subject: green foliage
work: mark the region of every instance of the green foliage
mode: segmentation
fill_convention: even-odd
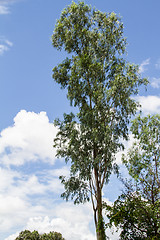
[[[135,179],[139,177],[144,180],[148,179],[149,182],[150,175],[151,176],[155,176],[155,181],[156,181],[158,185],[160,185],[159,178],[160,180],[160,175],[159,177],[160,172],[158,172],[160,165],[160,151],[159,147],[160,141],[160,115],[155,115],[151,116],[149,115],[146,117],[142,118],[139,116],[134,120],[131,129],[132,133],[133,133],[136,140],[132,147],[129,151],[127,157],[128,158],[123,157],[123,161],[127,167],[131,176]]]
[[[57,232],[51,232],[47,234],[45,233],[40,236],[40,240],[65,240],[62,236],[62,234]]]
[[[132,148],[128,150],[127,156],[123,156],[123,161],[128,169],[129,173],[132,178],[132,181],[124,182],[126,190],[123,193],[114,203],[114,207],[106,206],[106,210],[108,211],[108,216],[110,220],[108,226],[112,226],[113,222],[116,227],[122,228],[120,239],[160,239],[160,115],[155,115],[151,116],[150,115],[142,118],[139,116],[134,120],[131,129],[134,136],[136,140],[133,144]]]
[[[23,230],[15,240],[23,240],[21,239],[26,240],[39,240],[40,238],[39,233],[36,231],[30,232],[29,230],[25,230],[24,232]]]
[[[117,228],[121,230],[120,239],[132,240],[145,239],[160,239],[160,204],[159,200],[152,202],[148,199],[144,199],[138,190],[137,191],[136,185],[131,185],[130,182],[130,186],[126,187],[126,191],[115,201],[113,207],[105,206],[107,211],[107,217],[109,218],[109,222],[106,227],[110,227],[114,224]],[[156,200],[157,195],[153,191],[152,196]]]
[[[63,198],[67,200],[68,202],[70,196],[72,201],[74,198],[74,204],[85,203],[86,201],[90,201],[90,199],[88,195],[88,187],[87,183],[85,183],[78,178],[73,176],[68,179],[70,180],[66,181],[65,178],[66,177],[60,176],[61,183],[65,185],[64,186],[66,190],[61,196]]]
[[[25,230],[24,232],[23,230],[15,240],[65,240],[62,236],[62,234],[60,233],[55,232],[51,232],[47,234],[46,233],[42,234],[40,234],[36,231],[30,232],[29,230]]]
[[[75,203],[83,203],[91,199],[95,216],[95,222],[97,230],[102,217],[102,189],[104,184],[108,183],[110,175],[117,167],[114,163],[116,152],[124,146],[120,141],[121,138],[128,139],[128,124],[131,116],[135,114],[138,104],[132,97],[138,93],[138,87],[143,84],[147,85],[148,81],[140,76],[138,72],[138,66],[128,63],[123,56],[126,46],[126,40],[123,35],[123,24],[120,18],[114,13],[103,13],[90,7],[83,2],[73,3],[66,7],[57,21],[52,37],[53,46],[60,50],[64,49],[68,54],[67,58],[57,66],[53,68],[53,78],[61,87],[68,90],[67,96],[71,104],[78,108],[78,114],[64,114],[64,121],[57,119],[54,124],[60,129],[54,141],[54,145],[57,149],[57,157],[65,158],[66,162],[71,161],[70,176],[69,180],[62,176],[60,176],[66,190],[61,196],[67,200],[71,197]],[[98,238],[104,240],[104,237]]]

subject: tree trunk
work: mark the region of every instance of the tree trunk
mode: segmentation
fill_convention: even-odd
[[[97,216],[96,217],[97,221],[95,222],[96,228],[97,240],[106,240],[105,230],[103,217],[102,212],[102,193],[99,180],[98,179],[98,172],[95,168],[95,172],[96,188],[96,199],[97,203],[96,214]]]
[[[102,204],[101,189],[100,192],[97,194],[99,195],[97,201],[98,199],[97,204],[97,227],[96,231],[97,235],[97,240],[104,240],[106,239],[105,230],[103,217],[102,212]]]

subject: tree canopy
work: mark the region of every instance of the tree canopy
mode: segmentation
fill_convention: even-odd
[[[34,231],[32,232],[28,230],[24,230],[26,231],[22,231],[19,235],[15,240],[65,240],[62,236],[62,234],[57,232],[51,232],[47,234],[46,233],[42,234],[39,234],[38,231]]]
[[[123,156],[123,160],[128,170],[131,177],[130,181],[125,182],[125,190],[121,196],[116,200],[113,207],[108,206],[107,208],[109,213],[108,216],[110,220],[110,227],[113,223],[122,230],[120,235],[120,239],[160,239],[160,115],[154,115],[152,116],[148,115],[147,117],[143,117],[139,116],[134,120],[131,128],[133,135],[134,133],[135,141],[131,149],[129,149],[127,155]]]
[[[102,191],[104,184],[108,183],[110,175],[118,167],[114,163],[116,152],[124,146],[120,141],[121,138],[128,139],[128,124],[131,116],[135,114],[138,104],[132,97],[137,94],[140,85],[147,85],[148,81],[140,76],[137,66],[126,61],[126,57],[124,57],[126,45],[126,40],[123,34],[123,24],[120,18],[114,13],[104,13],[89,6],[82,2],[77,3],[73,2],[63,10],[59,19],[57,20],[52,37],[53,46],[59,50],[63,50],[68,54],[64,61],[53,68],[53,78],[61,87],[67,89],[67,97],[70,101],[71,105],[78,108],[78,114],[64,114],[64,120],[56,119],[55,124],[59,129],[54,145],[57,149],[57,156],[64,158],[66,162],[71,161],[70,176],[67,180],[64,176],[60,176],[65,188],[65,192],[61,196],[67,200],[71,197],[75,203],[82,203],[91,200],[93,205],[94,217],[97,235],[97,239],[104,240],[105,236],[104,223],[102,213]]]

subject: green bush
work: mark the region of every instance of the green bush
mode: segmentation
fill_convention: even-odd
[[[65,240],[62,236],[62,234],[57,232],[51,232],[47,234],[46,233],[42,234],[40,234],[36,231],[30,232],[29,230],[25,230],[24,232],[23,230],[15,240]]]

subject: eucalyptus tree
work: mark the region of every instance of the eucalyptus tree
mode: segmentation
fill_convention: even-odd
[[[131,129],[134,136],[135,140],[132,147],[128,151],[127,155],[123,157],[123,161],[127,168],[132,181],[125,182],[125,190],[121,196],[117,199],[112,207],[107,206],[108,212],[108,216],[110,220],[109,225],[110,226],[114,224],[121,229],[120,239],[127,239],[131,240],[142,239],[160,239],[160,115],[155,115],[151,116],[149,115],[142,118],[139,116],[134,120]]]
[[[131,116],[135,114],[138,104],[132,96],[137,94],[140,85],[147,85],[147,80],[142,78],[139,73],[137,66],[126,61],[125,53],[126,45],[126,40],[123,35],[123,24],[120,18],[114,13],[104,13],[89,6],[82,2],[77,3],[73,2],[63,10],[59,19],[57,20],[52,37],[52,45],[59,50],[64,50],[68,56],[57,66],[53,68],[53,78],[60,85],[62,89],[67,89],[67,97],[73,107],[75,107],[77,113],[64,114],[64,120],[56,119],[55,124],[59,129],[57,136],[54,141],[54,145],[57,149],[57,156],[64,158],[66,162],[70,161],[71,165],[69,178],[62,176],[60,177],[66,191],[61,196],[67,200],[71,198],[75,204],[82,203],[91,200],[93,208],[97,239],[102,240],[106,239],[102,211],[102,188],[106,185],[113,170],[117,170],[117,166],[114,162],[116,152],[124,146],[120,141],[121,138],[127,139],[128,135],[128,124]]]

